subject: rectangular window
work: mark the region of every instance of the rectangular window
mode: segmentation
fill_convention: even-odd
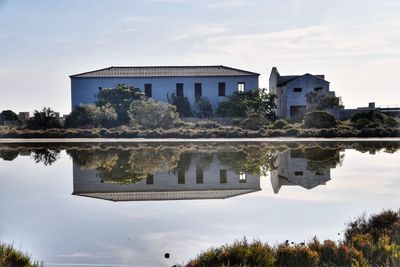
[[[324,89],[321,87],[315,87],[314,90],[316,92],[320,92]]]
[[[102,89],[102,87],[98,87],[98,90],[101,91]]]
[[[149,174],[146,179],[146,184],[154,184],[154,175],[153,174]]]
[[[226,184],[227,182],[227,171],[226,169],[222,169],[221,171],[220,169],[220,183],[222,184]]]
[[[203,169],[199,168],[196,168],[196,183],[199,184],[203,184]]]
[[[245,90],[245,83],[243,82],[239,82],[238,85],[237,89],[239,93],[246,91]]]
[[[226,94],[226,83],[224,82],[219,82],[218,85],[218,95],[221,96],[225,96]]]
[[[144,89],[146,97],[152,97],[152,84],[145,84],[144,87]]]
[[[202,97],[202,84],[200,83],[195,83],[195,98],[199,98]]]
[[[246,179],[246,174],[244,172],[240,172],[239,177],[239,183],[246,183],[247,177]]]
[[[178,184],[185,184],[185,172],[183,171],[178,171]]]
[[[324,174],[324,172],[322,171],[319,171],[315,172],[315,175],[319,176],[323,176]]]
[[[303,176],[303,172],[301,171],[295,171],[295,176]]]
[[[176,96],[181,97],[185,96],[184,95],[184,88],[183,83],[177,83],[176,86]]]
[[[296,92],[302,92],[302,88],[293,88],[293,91]]]

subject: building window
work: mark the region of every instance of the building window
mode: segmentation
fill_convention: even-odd
[[[199,184],[203,184],[203,169],[199,168],[196,168],[196,183]]]
[[[319,176],[323,176],[324,174],[324,172],[322,171],[319,171],[315,172],[315,175]]]
[[[178,184],[185,184],[185,172],[183,171],[178,171]]]
[[[302,88],[293,88],[293,91],[296,92],[302,92]]]
[[[195,83],[195,98],[199,98],[202,97],[202,84],[200,83]]]
[[[316,92],[320,92],[324,89],[321,87],[315,87],[314,90]]]
[[[146,179],[146,184],[150,185],[148,184],[154,184],[154,175],[153,174],[149,174]]]
[[[218,85],[218,95],[221,96],[225,96],[226,94],[226,83],[224,82],[219,82]]]
[[[177,83],[176,86],[176,96],[181,97],[185,96],[184,95],[184,91],[183,93],[184,88],[183,83]]]
[[[303,176],[303,172],[301,171],[295,171],[295,176]]]
[[[220,183],[222,184],[226,184],[227,182],[227,170],[225,169],[221,169],[220,172]]]
[[[145,84],[144,87],[145,95],[148,97],[152,97],[152,84]]]
[[[102,87],[98,87],[98,90],[101,91],[102,89]]]
[[[245,91],[245,83],[243,82],[239,82],[238,85],[237,89],[239,93],[241,93]]]
[[[246,183],[246,173],[242,172],[240,172],[239,175],[239,182],[242,183]]]

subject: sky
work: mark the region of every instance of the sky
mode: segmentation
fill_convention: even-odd
[[[191,0],[42,0],[0,0],[0,110],[29,111],[48,106],[62,113],[69,113],[71,104],[69,75],[112,66],[183,65],[225,65],[260,73],[260,87],[267,88],[271,67],[276,66],[282,75],[311,73],[316,74],[325,74],[334,92],[342,98],[346,108],[365,106],[370,102],[376,102],[376,106],[400,106],[400,87],[396,84],[400,71],[400,1],[395,0]]]

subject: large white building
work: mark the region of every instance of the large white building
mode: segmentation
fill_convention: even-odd
[[[269,88],[270,92],[276,95],[276,116],[279,118],[287,119],[295,121],[301,120],[309,108],[306,98],[306,94],[313,91],[319,91],[334,94],[329,88],[329,82],[325,79],[325,75],[314,75],[307,73],[303,75],[297,75],[281,76],[276,67],[273,67],[269,79]]]
[[[107,88],[113,88],[118,84],[124,84],[131,85],[143,91],[147,96],[159,101],[168,102],[168,95],[174,93],[179,96],[186,96],[191,104],[194,104],[196,97],[205,97],[209,99],[214,109],[218,106],[218,103],[224,100],[235,91],[246,91],[258,88],[258,73],[217,65],[219,66],[165,66],[143,67],[112,67],[78,74],[70,76],[71,80],[71,86],[72,108],[80,104],[90,104],[95,102],[98,91]]]

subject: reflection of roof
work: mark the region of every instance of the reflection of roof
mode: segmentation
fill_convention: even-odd
[[[260,188],[256,189],[240,189],[218,190],[207,190],[185,191],[142,191],[134,192],[136,191],[118,192],[97,192],[77,193],[73,193],[73,195],[88,197],[113,201],[149,201],[172,200],[183,200],[206,199],[224,199],[254,192],[261,190]]]
[[[298,75],[280,76],[278,78],[278,86],[283,86],[292,81],[298,78],[305,76],[311,76],[316,77],[327,82],[325,79],[325,75],[314,75],[307,73],[303,75]]]
[[[214,66],[148,66],[112,67],[97,70],[78,74],[69,76],[73,78],[114,77],[196,77],[201,76],[205,77],[216,76],[258,76],[258,73],[232,68],[220,65]]]

